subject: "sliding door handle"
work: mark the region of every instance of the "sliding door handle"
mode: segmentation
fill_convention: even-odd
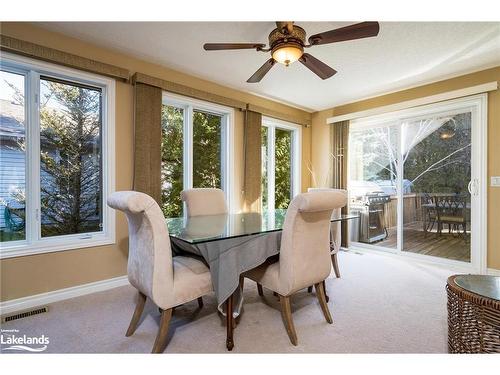
[[[478,195],[479,191],[479,180],[476,178],[475,178],[471,180],[468,185],[468,190],[471,195],[476,196]]]

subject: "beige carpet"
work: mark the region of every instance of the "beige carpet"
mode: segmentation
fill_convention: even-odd
[[[329,305],[334,319],[334,325],[327,324],[321,312],[314,293],[300,292],[292,300],[292,307],[299,343],[297,347],[291,346],[281,319],[278,300],[267,290],[262,300],[257,294],[255,284],[246,279],[244,312],[235,333],[235,347],[233,352],[252,353],[443,353],[447,351],[446,305],[445,280],[452,272],[433,266],[417,264],[387,256],[340,252],[339,257],[342,279],[331,278],[327,280],[327,290],[330,297]],[[133,353],[150,351],[157,331],[159,314],[155,307],[148,304],[136,334],[128,338],[124,335],[134,308],[135,290],[128,286],[52,304],[48,313],[18,320],[2,325],[3,329],[19,329],[19,334],[34,335],[44,334],[50,338],[47,353]],[[213,296],[206,296],[204,309],[199,310],[195,301],[177,308],[172,319],[169,334],[169,343],[165,353],[225,353],[225,325],[216,312],[216,302]]]

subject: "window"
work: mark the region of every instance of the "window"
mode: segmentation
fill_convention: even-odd
[[[219,188],[225,191],[227,201],[230,202],[229,166],[231,141],[229,142],[231,131],[232,109],[173,95],[169,93],[164,93],[162,112],[162,209],[165,217],[178,217],[183,215],[183,207],[180,197],[180,192],[185,189],[192,188]]]
[[[263,210],[286,209],[294,196],[300,193],[300,151],[301,127],[297,125],[273,119],[263,118],[263,122],[261,130],[262,174],[262,206]]]
[[[214,114],[197,110],[193,110],[193,182],[192,184],[194,188],[222,188],[222,128],[223,116],[219,114]]]
[[[94,75],[10,55],[5,53],[1,59],[0,82],[0,234],[1,257],[6,257],[108,244],[114,242],[114,214],[105,206],[106,199],[113,188],[114,170],[112,162],[113,154],[113,135],[114,81]]]

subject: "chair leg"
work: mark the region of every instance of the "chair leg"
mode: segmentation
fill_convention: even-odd
[[[259,296],[263,296],[263,289],[261,284],[257,283],[257,287]]]
[[[172,314],[172,308],[166,310],[162,310],[160,321],[160,325],[158,331],[152,351],[152,353],[161,353],[164,351],[167,338],[169,324]]]
[[[338,264],[338,260],[337,253],[335,253],[331,255],[331,260],[334,271],[337,278],[340,278],[340,273]]]
[[[280,296],[281,310],[282,318],[290,340],[293,345],[296,346],[298,345],[297,335],[295,329],[292,317],[290,302],[290,296],[283,297],[285,296]]]
[[[433,227],[434,227],[435,221],[431,221],[433,222],[429,225],[429,229],[428,230],[429,232],[432,231]]]
[[[239,280],[239,286],[242,291],[244,288],[244,277],[240,275]]]
[[[202,297],[198,297],[197,302],[198,300],[198,305],[200,309],[203,307],[204,303],[203,304],[203,299]]]
[[[126,334],[127,337],[132,336],[135,331],[140,318],[144,309],[145,304],[147,296],[140,292],[138,292],[136,307],[132,318],[127,331]]]
[[[331,317],[328,306],[326,300],[324,287],[323,282],[315,284],[315,285],[317,297],[323,313],[327,322],[331,324],[333,323],[332,317]]]
[[[323,289],[325,297],[326,302],[328,303],[329,301],[329,297],[326,290],[326,281],[325,279],[322,283],[323,285]]]

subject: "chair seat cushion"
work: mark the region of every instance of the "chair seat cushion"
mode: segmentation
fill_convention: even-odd
[[[273,262],[269,260],[257,267],[246,272],[243,276],[248,278],[260,284],[264,287],[272,291],[279,293],[278,287],[279,275],[279,270],[280,266],[279,261]]]
[[[451,222],[456,222],[460,223],[465,221],[464,217],[462,216],[451,216],[445,215],[447,216],[440,216],[440,220],[442,221]]]
[[[173,285],[175,306],[188,302],[209,293],[213,291],[213,289],[210,272],[206,265],[202,262],[192,257],[177,256],[173,257],[174,277]]]

